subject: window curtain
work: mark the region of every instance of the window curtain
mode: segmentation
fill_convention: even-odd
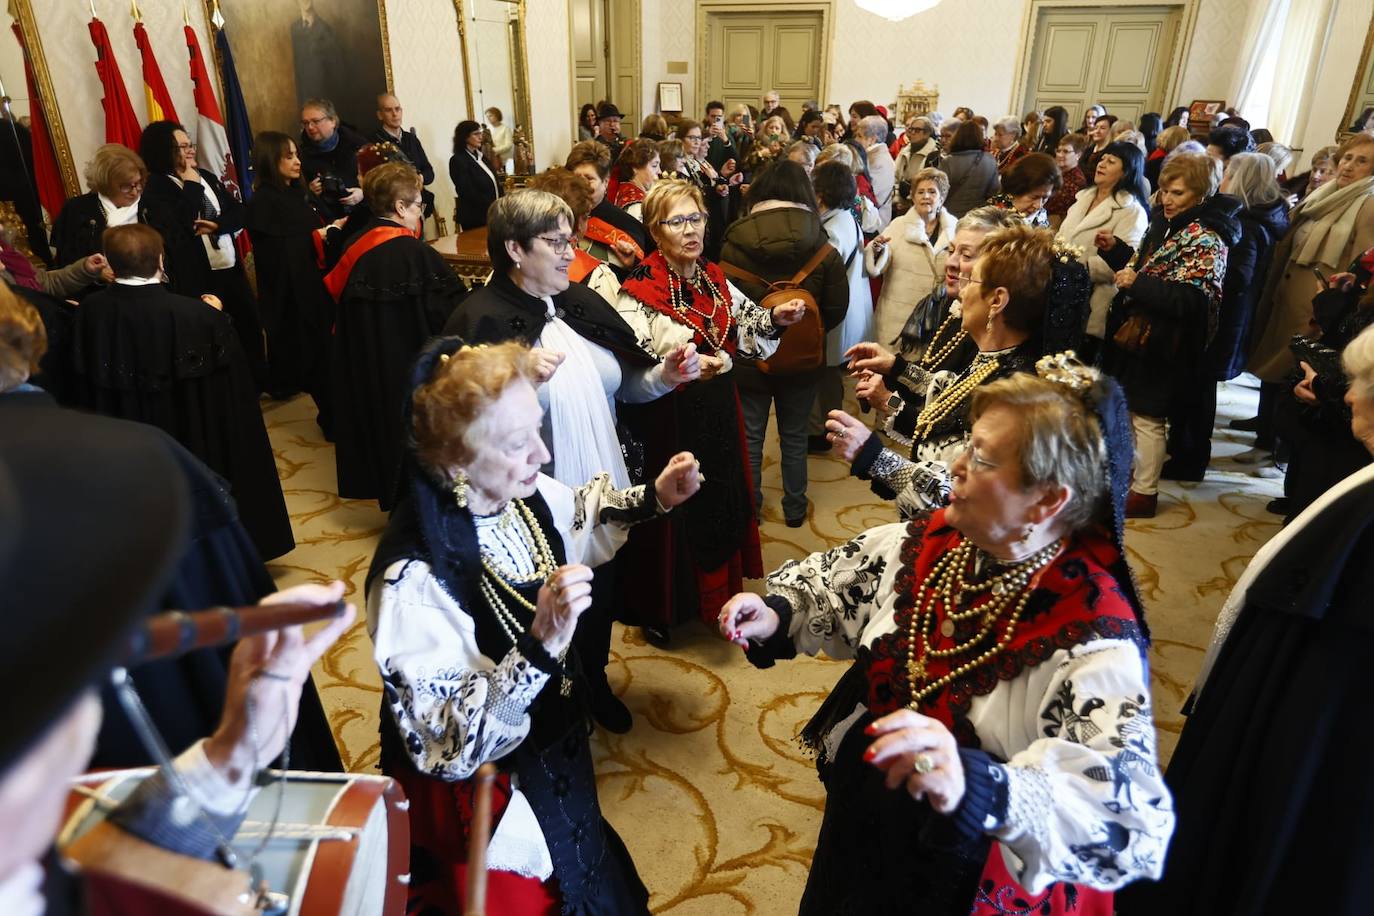
[[[1267,127],[1279,141],[1293,146],[1305,130],[1310,96],[1327,40],[1333,11],[1333,0],[1267,0],[1255,7],[1247,24],[1246,52],[1242,56],[1236,107],[1254,127]]]

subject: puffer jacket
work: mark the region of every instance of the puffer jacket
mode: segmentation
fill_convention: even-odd
[[[803,267],[821,245],[830,241],[815,211],[796,205],[773,205],[769,202],[755,207],[752,212],[730,224],[722,244],[721,263],[735,265],[769,282],[790,279]],[[825,329],[829,331],[843,323],[849,304],[849,286],[845,265],[837,252],[832,251],[801,284],[816,300]],[[768,292],[767,288],[756,284],[732,279],[732,283],[751,299],[759,303]],[[737,369],[747,368],[747,359],[736,362]]]
[[[1274,247],[1287,231],[1289,224],[1286,200],[1281,198],[1269,204],[1242,209],[1237,215],[1240,227],[1240,239],[1229,247],[1226,272],[1216,334],[1208,348],[1206,361],[1219,381],[1231,380],[1243,371],[1248,355],[1246,346],[1256,309]]]

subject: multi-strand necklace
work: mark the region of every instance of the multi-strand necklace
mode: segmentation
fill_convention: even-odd
[[[1038,575],[1056,557],[1064,544],[1060,538],[1030,556],[979,582],[971,581],[980,552],[969,540],[963,540],[940,557],[919,588],[909,624],[907,670],[910,689],[909,707],[917,710],[921,701],[975,668],[995,658],[1011,642]],[[972,653],[993,633],[1000,619],[1004,621],[996,644],[933,680],[928,677],[927,664],[936,659],[951,659]],[[973,634],[960,642],[954,639],[964,621],[975,623]],[[940,636],[952,645],[936,649],[931,642],[938,619]],[[982,605],[973,605],[982,594],[989,597]]]
[[[729,301],[715,284],[705,269],[698,269],[695,277],[700,279],[686,280],[670,267],[668,271],[668,285],[670,305],[687,324],[686,313],[696,314],[702,321],[702,333],[716,351],[720,350],[729,333],[733,320]],[[711,311],[699,310],[694,303],[693,289],[711,297]],[[715,317],[723,310],[724,314],[723,320]],[[688,285],[688,290],[684,296],[683,284]]]
[[[985,360],[975,359],[964,373],[923,408],[918,416],[912,437],[916,442],[925,439],[939,422],[963,404],[973,391],[1000,368],[1000,361],[996,356]]]
[[[961,326],[946,342],[937,349],[933,347],[926,350],[920,358],[919,363],[923,368],[932,369],[942,363],[945,358],[966,339],[967,333]],[[937,330],[932,340],[938,342],[951,323],[961,321],[957,315],[949,315]]]
[[[480,551],[483,575],[479,579],[479,589],[511,643],[516,644],[520,635],[526,633],[526,628],[501,596],[503,592],[532,617],[536,612],[536,605],[528,601],[517,589],[515,585],[546,581],[556,568],[556,559],[552,549],[532,511],[522,500],[513,499],[503,508],[499,524],[508,530],[513,528],[533,561],[534,570],[528,577],[506,565],[484,547]],[[560,693],[565,697],[571,695],[572,681],[563,675],[560,685]],[[567,649],[557,655],[560,666],[565,662]],[[509,510],[511,518],[506,517]]]

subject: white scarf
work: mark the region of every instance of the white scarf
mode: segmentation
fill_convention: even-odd
[[[615,421],[589,344],[560,318],[550,297],[544,297],[548,319],[541,333],[540,346],[565,354],[565,359],[548,383],[549,407],[553,441],[554,477],[569,487],[579,487],[600,473],[608,471],[615,488],[630,487],[630,480],[615,430]]]
[[[1312,224],[1299,250],[1293,253],[1292,261],[1299,266],[1322,264],[1344,270],[1346,266],[1346,249],[1355,230],[1356,219],[1366,199],[1374,194],[1374,175],[1353,182],[1343,188],[1338,188],[1333,180],[1314,192],[1297,207],[1292,215],[1295,223],[1299,220],[1311,220]]]
[[[139,204],[138,200],[128,206],[122,207],[117,206],[107,196],[97,193],[104,213],[107,228],[132,224],[138,221],[138,210]]]

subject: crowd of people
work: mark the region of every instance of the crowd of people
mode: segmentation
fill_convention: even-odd
[[[53,224],[54,270],[39,271],[7,257],[0,299],[0,409],[40,400],[43,423],[79,425],[72,408],[160,427],[193,464],[219,476],[260,563],[295,545],[258,399],[309,395],[335,454],[340,497],[373,500],[390,515],[366,582],[367,629],[384,688],[381,767],[410,797],[413,908],[458,913],[466,885],[476,768],[498,763],[488,896],[500,913],[645,913],[649,895],[624,844],[601,815],[588,741],[591,724],[625,733],[635,721],[605,677],[613,621],[635,626],[670,651],[675,627],[700,620],[765,668],[803,652],[853,661],[801,737],[815,752],[828,799],[801,912],[1056,913],[1234,912],[1218,875],[1247,872],[1235,844],[1251,840],[1244,817],[1214,818],[1223,784],[1228,806],[1266,805],[1273,775],[1228,764],[1222,735],[1272,744],[1237,708],[1236,686],[1262,693],[1263,659],[1310,667],[1356,618],[1349,576],[1361,577],[1374,433],[1374,132],[1357,133],[1291,177],[1292,151],[1230,112],[1193,134],[1184,108],[1127,122],[1094,104],[1075,128],[1065,107],[992,120],[965,108],[894,122],[871,101],[790,112],[771,90],[758,107],[708,102],[702,120],[651,115],[631,138],[613,102],[583,106],[567,157],[511,192],[503,180],[514,143],[498,109],[456,126],[450,162],[460,230],[485,229],[491,280],[469,291],[422,236],[435,170],[395,95],[381,95],[372,137],[341,123],[329,99],[305,101],[298,136],[269,130],[255,138],[256,187],[248,205],[202,167],[182,125],[151,123],[137,150],[107,144],[87,164],[88,194],[70,200]],[[1124,520],[1158,513],[1160,479],[1201,480],[1210,466],[1217,386],[1249,370],[1262,381],[1255,450],[1238,459],[1286,482],[1275,510],[1292,521],[1228,600],[1174,767],[1166,778],[1155,754],[1145,609],[1127,561]],[[808,454],[830,453],[893,505],[893,522],[767,572],[760,549],[766,429],[775,419],[785,525],[808,523]],[[1274,624],[1264,584],[1334,534],[1349,544],[1285,610],[1303,622]],[[1320,811],[1340,801],[1292,755],[1275,755]],[[1273,862],[1320,822],[1276,813]],[[1337,773],[1350,767],[1321,718],[1304,727]],[[1324,841],[1328,871],[1357,868],[1363,852]],[[39,473],[0,446],[0,505],[8,474]],[[307,670],[337,628],[292,657]],[[1329,887],[1327,912],[1356,911]],[[1351,649],[1337,663],[1354,673],[1365,657]],[[843,409],[848,382],[863,411]]]

